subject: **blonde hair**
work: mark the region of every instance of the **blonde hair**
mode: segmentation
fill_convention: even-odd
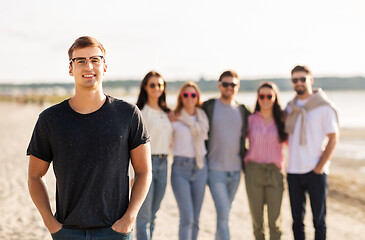
[[[200,99],[200,90],[196,83],[192,81],[187,81],[189,82],[184,83],[180,89],[178,95],[177,101],[177,105],[174,111],[175,113],[175,114],[179,115],[183,107],[182,98],[182,96],[181,95],[184,90],[189,87],[193,87],[196,91],[197,93],[197,97],[198,101],[197,102],[196,107],[201,107],[202,103]]]

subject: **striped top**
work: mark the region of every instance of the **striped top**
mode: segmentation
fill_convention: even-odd
[[[248,124],[247,135],[249,142],[249,148],[244,160],[245,164],[249,162],[262,163],[271,163],[275,164],[278,168],[282,169],[283,167],[284,158],[282,152],[282,143],[280,143],[276,125],[274,119],[268,124],[266,126],[264,120],[259,111],[254,113],[248,117]]]

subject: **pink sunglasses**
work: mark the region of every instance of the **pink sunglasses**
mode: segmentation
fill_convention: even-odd
[[[188,98],[190,96],[192,98],[196,98],[198,96],[197,92],[182,92],[181,95],[183,98]]]

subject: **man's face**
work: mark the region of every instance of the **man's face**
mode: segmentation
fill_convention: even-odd
[[[218,81],[218,87],[221,93],[221,97],[224,99],[232,99],[237,93],[239,89],[239,81],[237,78],[226,76],[227,77],[223,77],[219,83]]]
[[[303,71],[297,71],[299,72],[294,72],[291,77],[294,90],[296,91],[298,95],[302,95],[308,93],[312,91],[313,78],[305,72]]]
[[[85,48],[75,49],[72,55],[72,59],[78,59],[74,61],[69,65],[69,74],[74,77],[75,81],[75,85],[80,88],[96,89],[101,86],[103,77],[106,71],[107,67],[103,58],[98,57],[103,55],[101,49],[97,47],[87,47]],[[82,60],[82,58],[86,58],[86,61]]]

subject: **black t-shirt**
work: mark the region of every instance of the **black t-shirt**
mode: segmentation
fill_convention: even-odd
[[[74,111],[68,104],[68,100],[47,109],[41,113],[37,122],[26,155],[32,155],[45,161],[52,162],[56,178],[56,211],[55,215],[58,221],[68,228],[89,228],[110,227],[113,223],[124,215],[129,203],[129,186],[128,169],[131,150],[149,141],[149,137],[138,108],[126,102],[108,96],[101,109],[89,114],[80,114]]]

